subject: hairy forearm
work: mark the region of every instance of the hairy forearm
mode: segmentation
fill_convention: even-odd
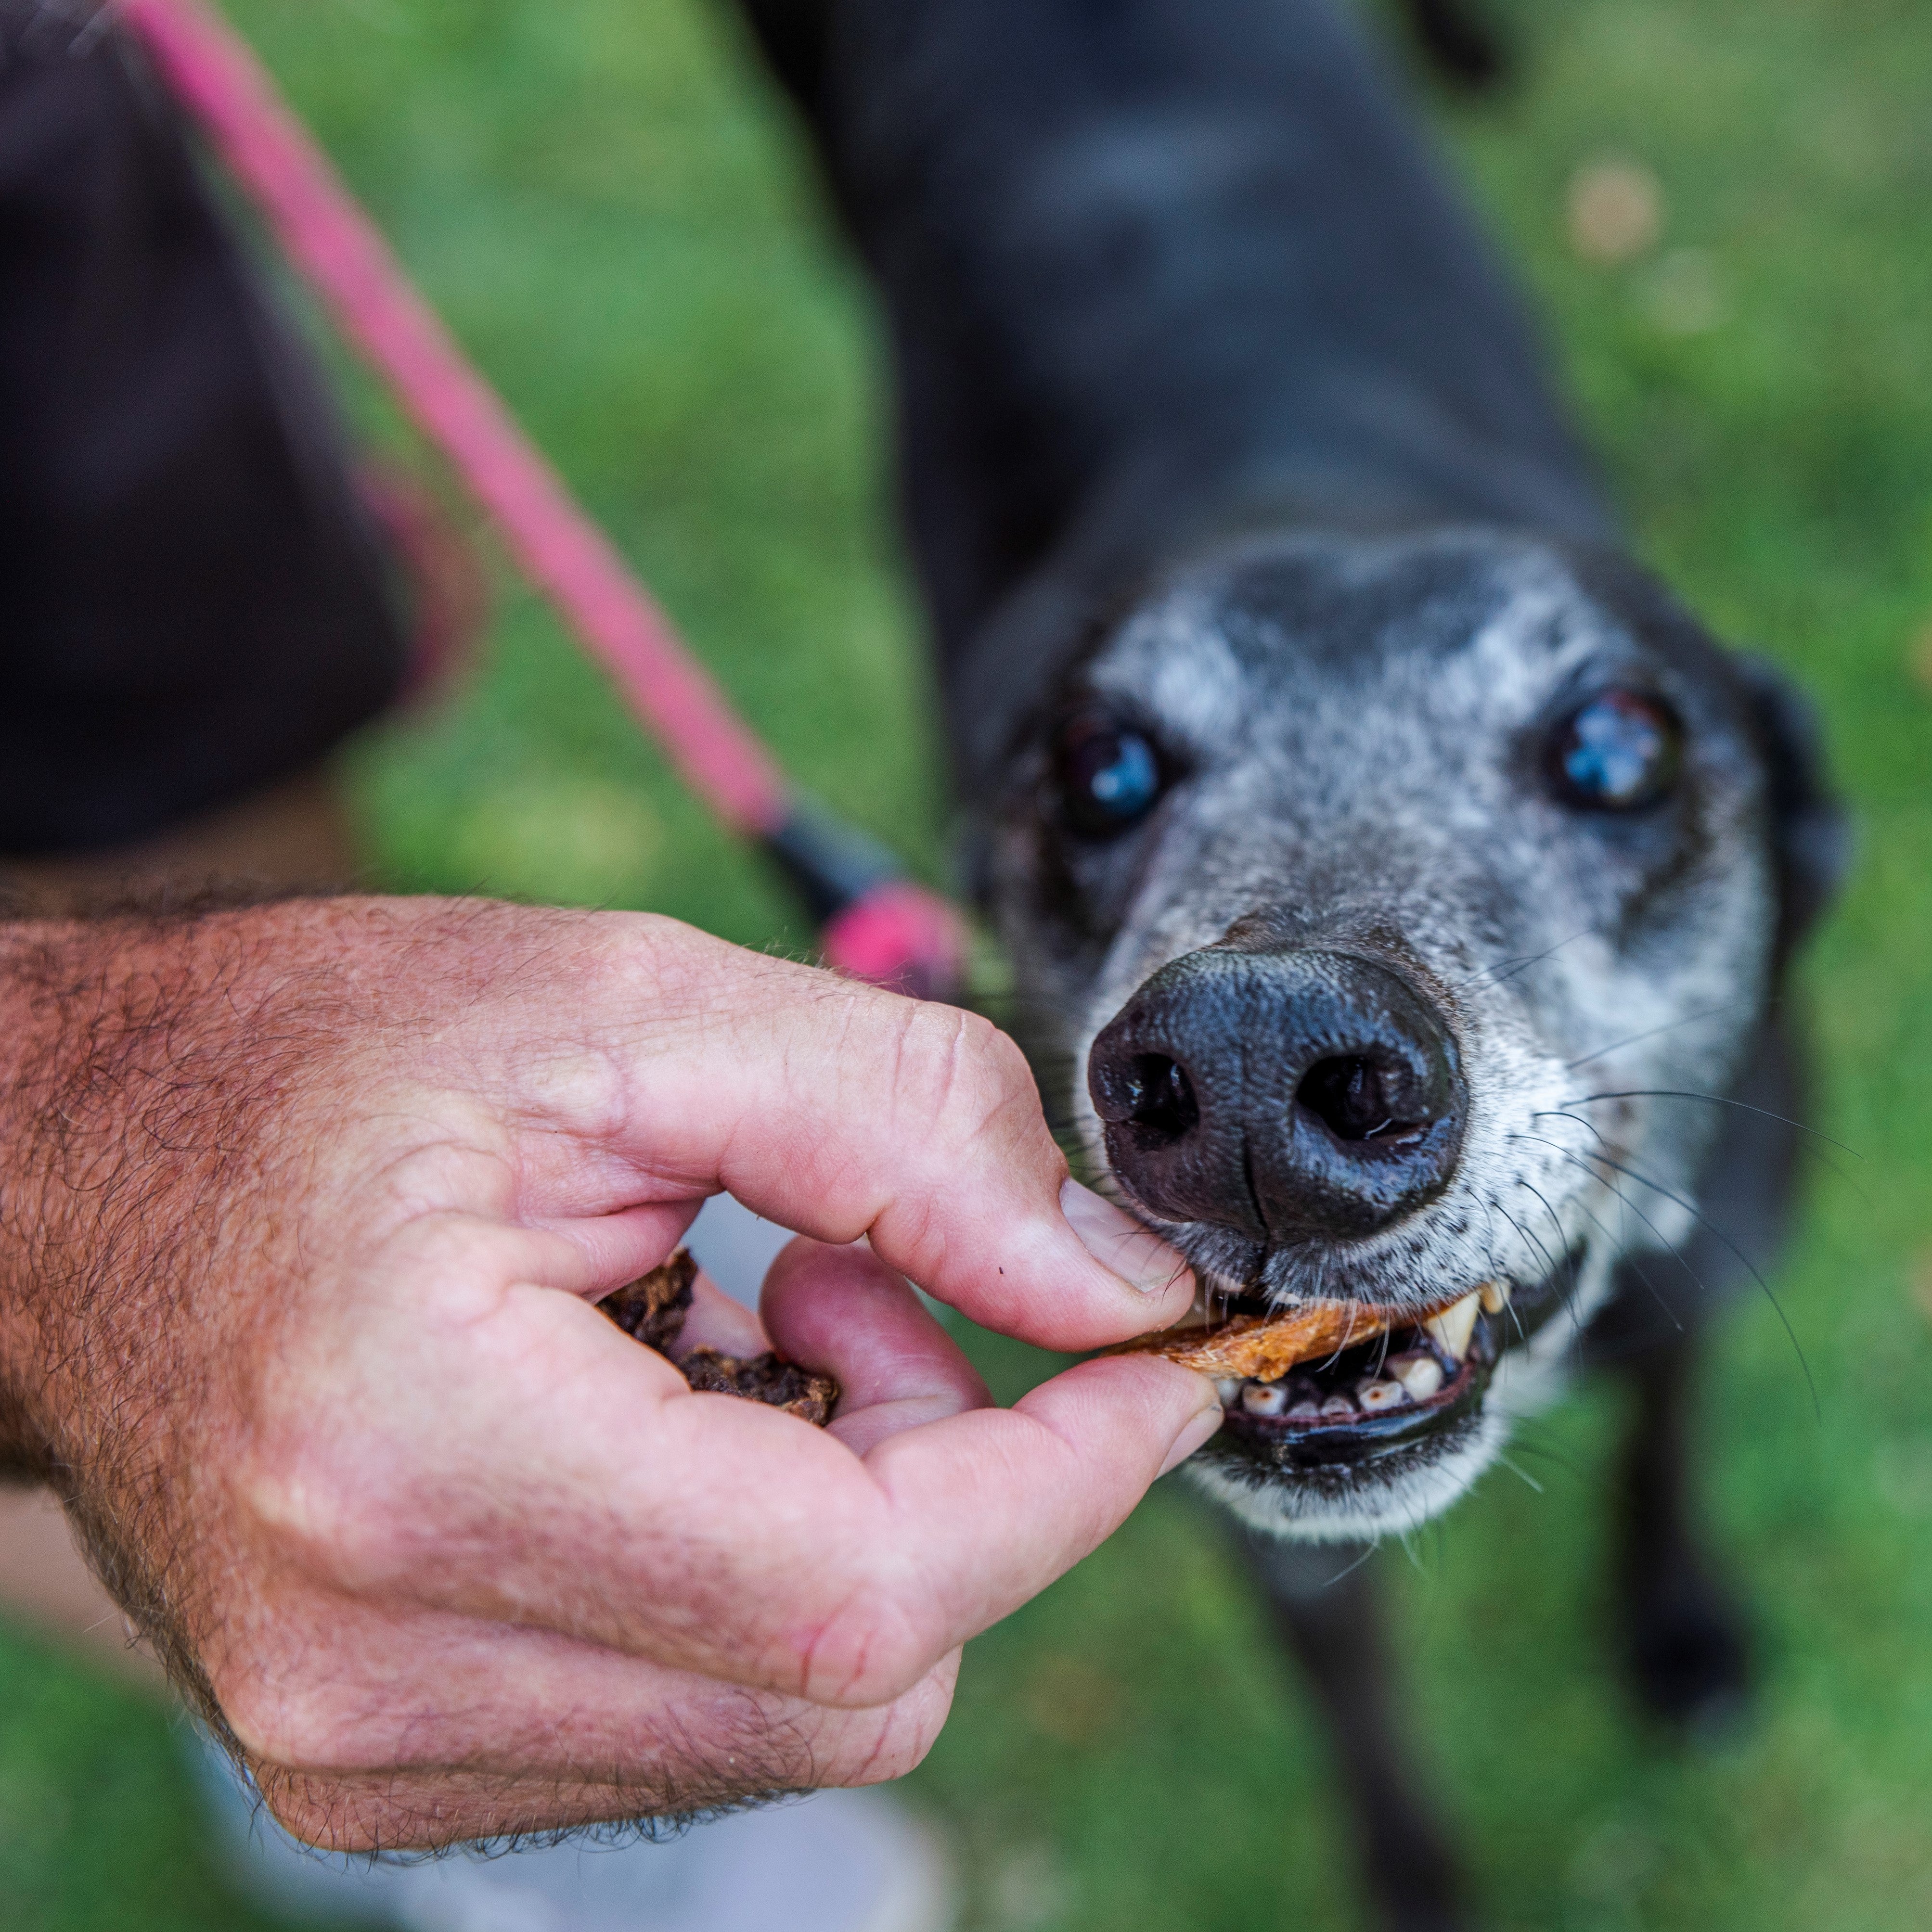
[[[277,1155],[279,1100],[317,1049],[317,1020],[340,996],[313,946],[290,945],[284,971],[261,971],[278,938],[291,940],[318,909],[290,907],[194,916],[17,923],[0,929],[0,1447],[17,1473],[51,1484],[68,1505],[96,1569],[177,1679],[213,1714],[188,1634],[195,1619],[155,1556],[193,1534],[180,1471],[209,1469],[219,1445],[193,1438],[213,1409],[205,1383],[224,1358],[223,1329],[245,1318],[245,1304],[227,1288],[265,1264],[276,1234],[265,1184]]]
[[[249,1146],[246,1061],[237,1037],[246,1016],[234,1010],[217,963],[231,938],[198,924],[116,921],[20,925],[6,928],[0,959],[0,1036],[5,1040],[5,1099],[0,1099],[0,1192],[8,1205],[0,1238],[0,1373],[14,1432],[56,1470],[84,1475],[117,1418],[98,1413],[109,1352],[164,1347],[173,1310],[182,1300],[196,1222],[220,1196],[221,1166]]]

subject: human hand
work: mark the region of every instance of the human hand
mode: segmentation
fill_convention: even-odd
[[[1173,1321],[1191,1293],[1176,1258],[1083,1190],[1060,1200],[1065,1175],[1017,1049],[985,1023],[734,949],[669,921],[420,901],[287,904],[172,923],[23,927],[0,933],[9,1082],[0,1132],[0,1370],[17,1426],[55,1472],[105,1578],[182,1682],[239,1745],[274,1811],[302,1838],[336,1847],[397,1846],[693,1809],[770,1790],[891,1778],[918,1761],[945,1717],[960,1644],[1047,1584],[1116,1527],[1157,1473],[1206,1438],[1221,1414],[1210,1384],[1155,1358],[1086,1362],[1000,1412],[900,1274],[983,1323],[1059,1349],[1102,1346]],[[846,1390],[830,1430],[726,1396],[697,1395],[590,1304],[666,1257],[706,1196],[720,1189],[807,1235],[773,1270],[764,1313],[773,1340]],[[706,1297],[690,1334],[730,1318]]]

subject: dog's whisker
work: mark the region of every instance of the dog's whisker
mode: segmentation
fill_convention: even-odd
[[[1510,1138],[1535,1142],[1551,1148],[1565,1160],[1609,1190],[1630,1211],[1636,1214],[1657,1240],[1662,1249],[1672,1256],[1691,1276],[1700,1294],[1708,1292],[1682,1253],[1680,1244],[1667,1240],[1655,1222],[1624,1194],[1614,1181],[1608,1180],[1586,1164],[1585,1157],[1546,1136],[1516,1132]],[[1602,1154],[1592,1154],[1587,1157],[1612,1165]],[[1627,1258],[1619,1244],[1619,1258]]]
[[[1586,1332],[1585,1324],[1571,1296],[1564,1294],[1561,1306],[1571,1326],[1568,1349],[1573,1366],[1581,1366]],[[1560,1249],[1564,1246],[1561,1227],[1546,1197],[1525,1178],[1519,1176],[1515,1184],[1533,1194],[1550,1215],[1557,1232]]]
[[[1603,1235],[1618,1265],[1630,1267],[1661,1312],[1679,1334],[1684,1332],[1683,1323],[1650,1278],[1636,1253],[1631,1250],[1627,1234],[1621,1238],[1614,1235],[1587,1202],[1579,1197],[1576,1205]],[[1630,1204],[1624,1200],[1620,1191],[1612,1190],[1627,1211]]]
[[[1596,1126],[1582,1117],[1559,1108],[1533,1111],[1528,1117],[1532,1119],[1556,1118],[1567,1119],[1582,1126],[1604,1145],[1612,1144]]]
[[[1626,1212],[1635,1214],[1655,1238],[1661,1251],[1669,1255],[1687,1274],[1701,1297],[1708,1294],[1702,1279],[1678,1244],[1669,1241],[1654,1220],[1612,1181],[1606,1182]],[[1627,1249],[1620,1254],[1620,1259],[1629,1262],[1678,1332],[1684,1333],[1682,1323]],[[1576,1156],[1565,1151],[1564,1156],[1594,1178],[1603,1180]]]
[[[1768,1119],[1825,1142],[1862,1162],[1866,1157],[1846,1143],[1800,1121],[1732,1097],[1686,1090],[1637,1089],[1607,1091],[1572,1097],[1562,1102],[1565,1107],[1627,1099],[1672,1099],[1729,1107]]]
[[[1501,1466],[1508,1470],[1540,1497],[1545,1494],[1544,1486],[1528,1474],[1508,1453],[1498,1450],[1495,1460]]]
[[[1525,1178],[1519,1184],[1532,1193],[1543,1206],[1551,1222],[1557,1240],[1558,1252],[1567,1253],[1571,1244],[1562,1226],[1561,1219],[1546,1196]]]
[[[1557,1269],[1556,1262],[1537,1236],[1506,1208],[1501,1208],[1498,1203],[1498,1210],[1517,1231],[1527,1244],[1534,1248],[1543,1258],[1547,1272],[1553,1276]]]
[[[1520,1423],[1511,1442],[1513,1451],[1528,1460],[1542,1460],[1572,1477],[1582,1479],[1588,1472],[1573,1456],[1538,1438],[1546,1432],[1531,1417]]]
[[[1379,1539],[1369,1541],[1357,1558],[1341,1571],[1327,1580],[1321,1587],[1324,1591],[1333,1588],[1354,1574],[1372,1557],[1381,1546]]]
[[[1693,1203],[1642,1172],[1598,1153],[1582,1157],[1550,1142],[1564,1157],[1588,1173],[1594,1173],[1588,1162],[1597,1162],[1662,1195],[1687,1212],[1732,1254],[1749,1274],[1774,1310],[1791,1343],[1810,1396],[1816,1420],[1822,1423],[1822,1402],[1804,1352],[1786,1310],[1762,1274],[1735,1241]],[[1702,1294],[1708,1292],[1678,1245],[1667,1242],[1653,1221],[1612,1182],[1605,1183],[1651,1229],[1666,1251],[1673,1255]]]
[[[1822,1403],[1810,1366],[1795,1330],[1779,1299],[1758,1268],[1725,1231],[1720,1228],[1692,1202],[1638,1170],[1614,1161],[1600,1153],[1588,1157],[1615,1168],[1640,1185],[1654,1190],[1689,1214],[1729,1251],[1746,1269],[1777,1313],[1795,1353],[1812,1399],[1815,1419],[1822,1424]]]
[[[1689,1014],[1668,1023],[1617,1040],[1585,1055],[1565,1063],[1566,1070],[1573,1070],[1591,1064],[1623,1048],[1657,1038],[1679,1028],[1705,1019],[1718,1018],[1736,1011],[1742,1002],[1732,1001]]]
[[[1454,990],[1460,991],[1486,982],[1490,987],[1504,984],[1522,972],[1546,960],[1579,939],[1588,936],[1587,928],[1536,954],[1507,958],[1479,971],[1468,980],[1454,983]],[[1500,974],[1500,977],[1488,976]]]
[[[1869,1190],[1825,1150],[1825,1144],[1837,1148],[1862,1162],[1867,1158],[1856,1149],[1802,1122],[1729,1096],[1678,1090],[1626,1090],[1580,1096],[1566,1102],[1566,1106],[1585,1105],[1592,1102],[1644,1098],[1681,1100],[1727,1107],[1790,1127],[1808,1138],[1800,1146],[1870,1206],[1873,1200]]]

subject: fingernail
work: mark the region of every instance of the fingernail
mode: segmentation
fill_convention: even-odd
[[[1100,1264],[1143,1294],[1163,1293],[1190,1274],[1187,1263],[1176,1251],[1115,1204],[1070,1178],[1061,1190],[1060,1199],[1064,1216],[1080,1243]]]
[[[1174,1442],[1159,1472],[1162,1476],[1168,1473],[1201,1448],[1219,1430],[1225,1413],[1218,1402],[1211,1408],[1202,1411],[1191,1420]]]

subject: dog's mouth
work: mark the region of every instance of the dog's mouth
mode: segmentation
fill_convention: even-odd
[[[1275,1378],[1218,1377],[1230,1444],[1251,1444],[1279,1468],[1306,1468],[1366,1460],[1427,1436],[1479,1406],[1504,1343],[1511,1298],[1507,1282],[1486,1282],[1440,1312],[1418,1322],[1391,1322],[1321,1358],[1303,1361]]]
[[[1215,1462],[1238,1461],[1284,1474],[1376,1462],[1406,1451],[1411,1456],[1479,1409],[1497,1364],[1509,1349],[1524,1344],[1564,1302],[1580,1267],[1581,1252],[1572,1252],[1543,1280],[1520,1286],[1504,1276],[1492,1278],[1431,1307],[1402,1310],[1361,1302],[1311,1303],[1281,1308],[1254,1296],[1206,1294],[1182,1326],[1127,1346],[1161,1354],[1215,1378],[1221,1396],[1226,1422],[1204,1454]]]

